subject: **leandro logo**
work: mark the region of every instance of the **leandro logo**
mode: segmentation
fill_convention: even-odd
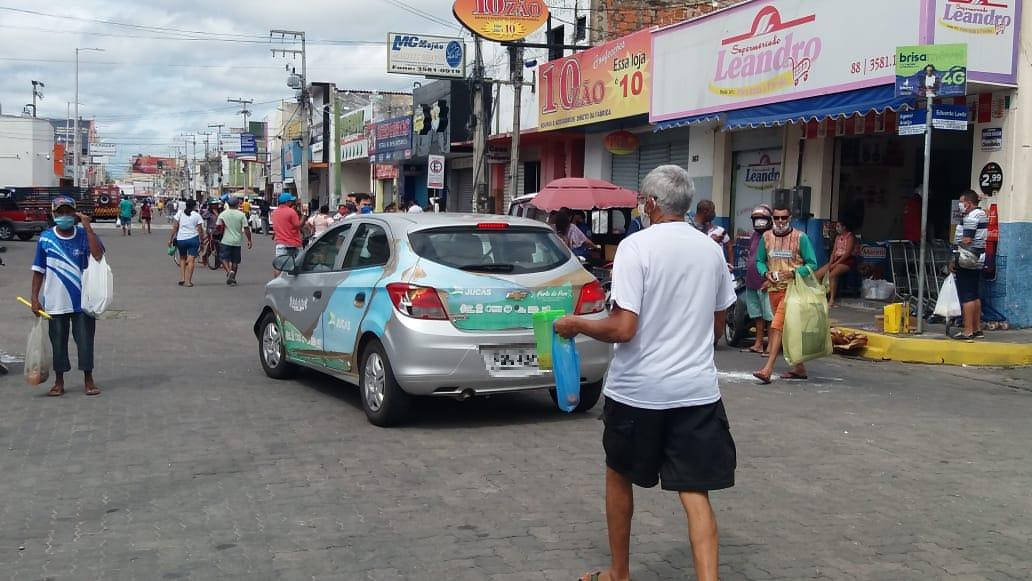
[[[940,23],[944,26],[951,29],[972,34],[989,35],[987,34],[1002,35],[1011,27],[1013,20],[1010,14],[1011,6],[1007,1],[979,0],[949,0],[945,5],[944,10],[940,17]]]

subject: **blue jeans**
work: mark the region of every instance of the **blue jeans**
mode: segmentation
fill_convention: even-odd
[[[94,365],[94,343],[96,319],[84,313],[52,314],[49,323],[49,335],[53,350],[53,368],[56,373],[64,373],[71,370],[68,348],[69,330],[73,337],[77,348],[78,362],[78,369],[87,373],[92,372]]]

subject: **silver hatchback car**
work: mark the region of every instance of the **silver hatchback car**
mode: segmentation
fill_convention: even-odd
[[[534,220],[504,216],[421,213],[360,215],[343,221],[316,239],[298,257],[278,257],[273,265],[284,273],[267,284],[264,304],[254,327],[262,366],[269,377],[286,378],[297,365],[318,370],[359,386],[366,415],[374,425],[393,425],[405,420],[412,396],[467,398],[520,391],[552,389],[554,399],[553,373],[539,369],[532,327],[534,313],[556,309],[591,317],[605,317],[605,294],[599,282],[588,273],[549,227]],[[609,345],[582,336],[577,339],[582,379],[580,412],[594,407],[613,351]]]

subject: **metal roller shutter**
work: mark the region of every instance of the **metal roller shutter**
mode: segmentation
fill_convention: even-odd
[[[689,170],[690,159],[689,144],[686,138],[685,140],[676,141],[670,144],[670,156],[669,163],[677,165],[686,170]]]
[[[655,143],[647,144],[643,143],[640,148],[639,152],[638,183],[640,184],[649,172],[662,165],[669,163],[670,157],[670,147],[668,143]]]
[[[460,170],[454,172],[455,186],[449,193],[449,199],[447,203],[449,211],[462,212],[472,212],[472,199],[474,192],[473,182],[474,178],[472,169]]]
[[[612,155],[611,173],[610,182],[614,184],[634,191],[638,191],[638,152],[636,151],[627,155]]]

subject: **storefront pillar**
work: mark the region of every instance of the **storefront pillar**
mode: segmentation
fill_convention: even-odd
[[[727,228],[729,232],[734,232],[731,214],[733,210],[732,201],[733,165],[732,140],[729,132],[714,129],[712,137],[712,198],[718,219],[723,227]]]

